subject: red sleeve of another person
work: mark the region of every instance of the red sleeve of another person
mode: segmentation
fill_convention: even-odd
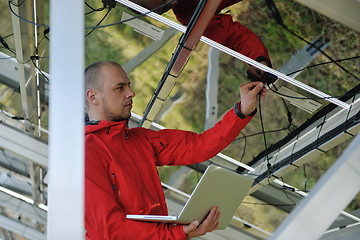
[[[266,47],[260,39],[250,30],[238,22],[234,22],[231,15],[221,15],[215,15],[211,21],[204,35],[212,40],[217,42],[250,58],[255,60],[262,56],[264,57],[271,63],[268,52]]]

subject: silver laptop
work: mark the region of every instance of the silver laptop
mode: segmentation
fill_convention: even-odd
[[[201,222],[206,218],[212,206],[219,206],[220,208],[221,216],[219,221],[220,223],[218,229],[225,229],[234,215],[240,204],[253,184],[253,179],[234,172],[230,170],[213,165],[209,165],[193,192],[178,216],[146,215],[127,215],[126,217],[133,220],[157,222],[166,222],[188,224],[196,219]]]

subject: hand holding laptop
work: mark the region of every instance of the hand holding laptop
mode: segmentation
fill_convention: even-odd
[[[198,220],[196,220],[191,223],[187,225],[183,225],[183,229],[185,233],[189,239],[194,237],[201,236],[207,233],[207,232],[211,232],[217,229],[219,225],[219,221],[221,213],[220,212],[220,208],[218,207],[212,207],[209,213],[209,214],[204,221],[200,224]]]

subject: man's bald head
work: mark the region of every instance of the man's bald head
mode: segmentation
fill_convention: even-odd
[[[103,68],[106,66],[111,66],[120,67],[122,66],[117,63],[112,61],[100,61],[93,63],[86,68],[85,71],[85,93],[89,90],[91,89],[96,90],[101,92],[103,88]],[[86,101],[86,106],[88,106],[88,101]]]
[[[95,89],[99,91],[103,90],[102,89],[101,78],[102,80],[103,75],[102,71],[104,66],[112,66],[121,67],[118,63],[111,61],[100,61],[92,64],[88,66],[85,70],[85,91],[89,89]]]

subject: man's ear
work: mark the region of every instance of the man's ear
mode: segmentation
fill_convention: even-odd
[[[86,95],[87,101],[91,104],[97,105],[99,103],[98,100],[96,92],[96,90],[94,90],[90,89],[86,91]]]

